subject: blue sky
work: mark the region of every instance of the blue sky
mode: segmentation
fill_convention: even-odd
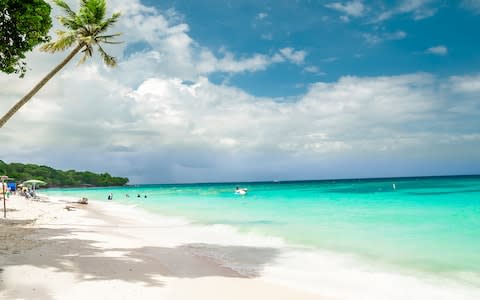
[[[110,11],[122,11],[123,15],[113,32],[121,32],[124,43],[107,49],[120,60],[116,70],[107,69],[97,57],[80,66],[72,62],[56,77],[0,131],[0,158],[8,162],[29,162],[49,165],[57,168],[109,172],[131,178],[133,183],[153,183],[278,180],[465,174],[480,174],[480,44],[477,31],[480,26],[480,0],[450,1],[439,0],[353,1],[182,1],[110,0]],[[6,105],[0,106],[0,113],[5,111],[67,54],[63,53],[52,55],[35,50],[27,58],[30,70],[24,80],[0,73],[0,95]],[[77,0],[68,0],[74,8]]]
[[[394,75],[417,72],[429,72],[444,77],[460,73],[476,73],[480,64],[480,41],[473,37],[478,36],[478,6],[475,2],[422,0],[402,1],[208,1],[144,1],[144,3],[157,6],[161,9],[174,9],[180,13],[182,20],[190,25],[190,35],[202,45],[218,51],[225,48],[239,56],[255,53],[268,53],[280,48],[290,47],[307,51],[305,63],[299,66],[277,65],[263,72],[238,74],[232,77],[228,74],[212,74],[211,79],[219,82],[227,78],[232,85],[238,86],[256,95],[277,97],[295,95],[305,92],[307,84],[321,80],[330,82],[346,75],[369,76]],[[341,9],[356,3],[361,7],[348,12]],[[305,67],[317,67],[319,72],[306,72]],[[390,13],[390,18],[379,20],[382,15]],[[436,53],[427,49],[438,47]],[[441,49],[446,49],[445,55]]]

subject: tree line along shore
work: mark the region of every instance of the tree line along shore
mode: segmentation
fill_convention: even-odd
[[[33,164],[11,163],[6,163],[0,159],[0,175],[6,175],[14,181],[20,183],[27,180],[34,179],[45,181],[47,183],[47,187],[81,187],[90,186],[94,187],[109,186],[122,186],[128,183],[129,179],[124,177],[116,177],[112,176],[108,173],[101,173],[99,174],[87,171],[81,171],[69,170],[65,171],[59,170],[46,166]]]

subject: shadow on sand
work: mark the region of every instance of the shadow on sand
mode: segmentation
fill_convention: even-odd
[[[196,278],[211,276],[250,278],[259,276],[266,265],[274,261],[278,254],[278,249],[270,248],[235,246],[196,243],[183,245],[176,247],[107,248],[98,245],[99,241],[75,238],[77,233],[97,233],[93,231],[73,229],[23,228],[23,238],[34,240],[37,244],[33,250],[25,249],[19,253],[10,254],[0,260],[0,264],[3,269],[14,266],[32,266],[42,269],[47,268],[56,272],[72,272],[80,281],[119,280],[151,286],[164,286],[159,277]],[[3,275],[0,271],[0,290],[2,290]],[[38,295],[42,287],[29,287],[29,289],[36,289]],[[51,299],[49,295],[42,293],[42,299]]]

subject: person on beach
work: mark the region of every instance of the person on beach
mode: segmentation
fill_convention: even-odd
[[[24,195],[26,199],[29,199],[33,197],[33,196],[30,192],[28,188],[25,188],[24,191]]]
[[[107,198],[109,200],[113,200],[113,195],[114,194],[110,193]]]

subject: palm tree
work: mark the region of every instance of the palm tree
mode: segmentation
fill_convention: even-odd
[[[79,52],[84,53],[78,64],[84,63],[87,58],[92,57],[95,45],[105,64],[110,67],[114,67],[117,62],[115,57],[111,56],[102,48],[101,44],[118,44],[113,39],[121,34],[106,34],[106,32],[120,18],[120,13],[114,13],[111,17],[106,18],[106,0],[81,0],[79,11],[76,13],[66,4],[64,0],[52,0],[64,11],[65,15],[58,17],[59,22],[64,26],[66,30],[60,30],[56,32],[58,37],[56,41],[49,42],[41,47],[42,51],[53,53],[65,50],[73,46],[75,46],[71,53],[58,65],[50,72],[26,95],[11,108],[0,120],[0,128],[24,105],[55,75]]]

